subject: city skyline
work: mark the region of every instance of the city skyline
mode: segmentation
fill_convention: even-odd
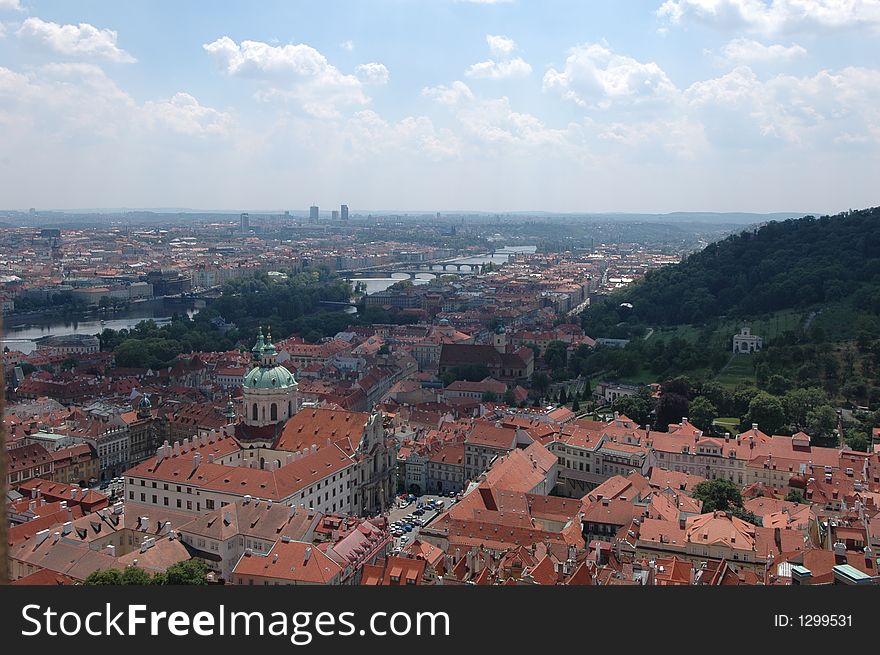
[[[352,207],[396,207],[427,211],[670,212],[679,211],[770,212],[806,209],[828,213],[877,203],[870,183],[880,173],[878,95],[880,72],[871,56],[880,23],[880,4],[745,0],[646,0],[618,5],[556,1],[551,7],[525,0],[497,2],[454,0],[263,4],[257,7],[195,2],[182,6],[164,2],[80,5],[24,0],[0,0],[0,136],[8,146],[0,164],[2,197],[7,208],[158,207],[304,207],[347,203]]]

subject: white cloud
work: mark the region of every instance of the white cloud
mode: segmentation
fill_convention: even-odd
[[[880,28],[880,0],[666,0],[657,11],[657,15],[673,24],[692,22],[727,30],[744,30],[768,35],[834,28],[869,27]]]
[[[805,48],[797,44],[786,46],[779,44],[766,45],[754,40],[743,38],[738,38],[727,43],[722,50],[722,55],[727,61],[745,64],[783,62],[806,56],[807,52]]]
[[[380,63],[370,62],[371,63],[361,64],[356,67],[356,71],[362,82],[372,84],[386,84],[389,79],[389,71],[385,65]]]
[[[677,89],[659,65],[654,62],[644,63],[630,57],[613,53],[605,44],[594,43],[576,46],[570,50],[563,70],[549,69],[545,74],[543,81],[543,90],[557,92],[564,98],[584,107],[608,108],[613,104],[639,104],[652,99],[669,99],[677,95]]]
[[[492,55],[496,57],[509,57],[516,48],[514,40],[508,37],[499,35],[487,35],[486,40]]]
[[[370,100],[363,90],[362,82],[356,76],[343,73],[329,62],[323,54],[308,45],[303,44],[276,46],[256,41],[243,41],[239,44],[225,36],[202,46],[206,51],[214,57],[228,75],[257,79],[269,83],[268,88],[258,94],[259,99],[270,100],[278,98],[292,100],[299,104],[305,112],[317,117],[336,117],[339,113],[338,106],[368,104]]]
[[[464,72],[466,76],[474,78],[499,79],[506,79],[518,77],[524,77],[530,74],[532,69],[530,65],[522,59],[518,57],[510,60],[502,61],[487,60],[483,62],[479,62],[472,65]]]
[[[751,123],[760,135],[803,146],[819,147],[852,141],[852,135],[862,135],[880,144],[880,70],[848,67],[836,72],[826,70],[804,77],[780,75],[762,81],[749,67],[741,66],[719,78],[695,83],[685,91],[684,96],[689,105],[710,120],[718,121],[719,112],[745,125],[725,125],[739,139],[747,138],[746,124]]]
[[[526,76],[531,73],[532,67],[520,57],[511,57],[517,45],[509,37],[497,35],[487,35],[486,40],[492,55],[496,59],[491,59],[473,64],[464,72],[466,76],[474,78],[497,79],[507,79]]]
[[[385,152],[399,151],[426,156],[429,160],[436,161],[460,157],[461,141],[448,130],[437,130],[430,119],[426,117],[408,117],[396,123],[389,123],[373,110],[363,110],[355,113],[345,125],[344,134],[352,152],[360,157],[369,158]]]
[[[344,41],[340,44],[340,48],[349,52],[353,51],[355,47],[355,45],[353,41],[349,39]]]
[[[474,96],[470,88],[463,81],[455,81],[448,86],[444,85],[440,85],[433,87],[426,87],[422,89],[421,95],[432,99],[441,104],[450,106],[457,105],[465,101],[473,100]]]
[[[190,94],[181,92],[166,101],[148,101],[140,105],[98,66],[84,63],[58,63],[45,65],[24,74],[0,67],[0,126],[7,125],[31,141],[48,138],[59,141],[81,141],[92,144],[105,139],[139,138],[146,134],[146,129],[196,136],[213,136],[225,134],[233,123],[230,115],[202,105]]]
[[[457,112],[456,117],[465,132],[479,141],[491,145],[503,145],[521,147],[538,147],[553,146],[567,150],[576,136],[577,129],[573,124],[564,129],[549,128],[535,115],[513,111],[507,96],[495,99],[481,100],[466,106]]]
[[[71,57],[86,57],[99,58],[121,63],[134,63],[136,59],[117,46],[117,33],[109,29],[100,29],[87,23],[61,25],[34,17],[24,21],[17,33],[20,39],[32,46],[48,49],[53,53]]]
[[[692,159],[706,152],[709,147],[704,125],[688,118],[679,118],[629,123],[612,123],[605,125],[596,125],[598,137],[603,140],[620,143],[629,147],[637,147],[656,144],[675,157],[685,159]]]
[[[166,101],[147,101],[144,106],[144,113],[147,120],[151,125],[158,125],[166,127],[179,134],[202,137],[228,134],[233,118],[228,114],[202,105],[190,94],[183,92],[178,92],[170,99]]]
[[[6,33],[6,28],[4,24],[0,22],[0,38],[1,38],[5,37]]]
[[[20,0],[0,0],[0,11],[23,11],[23,8],[20,3]]]

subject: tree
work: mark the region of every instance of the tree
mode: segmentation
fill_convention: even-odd
[[[544,353],[544,360],[548,368],[555,371],[565,368],[567,360],[567,351],[568,345],[561,341],[555,340],[549,343]]]
[[[207,584],[207,579],[208,569],[203,561],[195,559],[178,562],[167,568],[163,574],[157,574],[154,584],[171,585],[203,585]]]
[[[731,395],[724,386],[713,380],[704,383],[700,389],[700,395],[710,402],[717,410],[726,412],[728,410],[732,401]],[[694,410],[690,410],[692,415]],[[724,414],[726,417],[728,414]]]
[[[664,392],[661,396],[657,404],[656,411],[656,425],[658,430],[665,431],[671,423],[679,423],[681,418],[688,415],[689,403],[686,396],[670,392],[671,393]]]
[[[716,417],[718,412],[716,407],[713,403],[703,396],[699,396],[690,403],[688,410],[688,414],[690,422],[704,432],[709,432]]]
[[[122,573],[116,569],[98,569],[89,574],[83,583],[88,586],[119,585],[123,584],[122,581]]]
[[[731,481],[722,479],[702,481],[694,487],[693,496],[703,502],[702,512],[706,513],[718,510],[725,511],[742,507],[742,497],[740,491]]]
[[[617,398],[612,405],[612,409],[617,412],[628,417],[634,421],[639,425],[646,425],[650,420],[650,416],[653,409],[653,402],[647,390],[642,388],[637,394],[621,396]]]
[[[573,402],[572,405],[572,412],[576,413],[580,411],[580,405],[579,401],[577,397],[575,397]]]
[[[781,396],[791,389],[792,383],[788,378],[778,374],[771,374],[767,382],[766,388],[769,393],[774,395]]]
[[[835,433],[838,420],[837,412],[831,405],[825,404],[817,407],[808,413],[806,421],[807,430],[811,437],[813,445],[828,447],[836,447],[838,444],[838,437]]]
[[[791,489],[785,497],[785,501],[790,502],[802,504],[805,502],[804,496],[797,490]]]
[[[851,429],[846,431],[845,432],[845,442],[850,449],[867,453],[869,441],[868,434],[863,431]]]
[[[532,387],[542,395],[546,392],[549,386],[549,379],[546,373],[540,371],[533,374],[532,379]]]
[[[752,423],[757,424],[764,433],[769,434],[777,434],[785,424],[785,412],[781,401],[777,397],[762,391],[760,391],[751,399],[745,421],[746,424]]]
[[[152,584],[152,576],[144,570],[136,566],[128,566],[123,572],[121,578],[121,584],[126,585],[140,585],[140,586]]]
[[[559,405],[563,405],[567,404],[568,400],[568,397],[566,391],[564,387],[563,386],[560,390],[559,395]]]
[[[786,422],[794,426],[796,430],[803,430],[809,423],[809,414],[821,405],[827,403],[827,397],[823,391],[816,387],[795,389],[786,392],[782,399]]]
[[[482,402],[494,403],[497,399],[497,395],[494,391],[490,390],[486,390],[482,395]]]
[[[512,389],[507,389],[504,394],[503,399],[505,405],[512,406],[516,403],[515,395]]]

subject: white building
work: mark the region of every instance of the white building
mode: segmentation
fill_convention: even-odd
[[[743,327],[740,333],[733,337],[733,353],[743,353],[748,354],[762,350],[762,337],[751,334],[750,327]]]

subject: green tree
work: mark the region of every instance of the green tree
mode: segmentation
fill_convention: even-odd
[[[786,501],[796,503],[803,504],[805,501],[804,497],[802,493],[796,490],[792,489],[788,493],[785,498]]]
[[[853,450],[864,452],[868,452],[868,445],[870,442],[868,434],[863,431],[854,429],[845,430],[845,441],[848,447]]]
[[[781,396],[791,389],[792,383],[788,378],[778,374],[771,374],[766,385],[766,389],[771,395]]]
[[[690,422],[705,433],[707,433],[711,430],[713,422],[717,416],[717,407],[709,400],[703,396],[699,396],[690,403],[688,410]]]
[[[119,585],[123,584],[122,579],[122,573],[116,569],[98,569],[89,574],[83,583],[88,586],[115,585]]]
[[[532,387],[542,395],[547,391],[550,382],[547,374],[542,371],[533,374],[532,379]]]
[[[650,417],[654,407],[653,402],[647,390],[642,388],[637,394],[621,396],[616,399],[612,405],[612,409],[617,412],[628,417],[634,421],[639,425],[645,425],[650,421]]]
[[[706,513],[718,510],[723,511],[742,507],[742,497],[740,491],[731,481],[722,479],[702,481],[694,487],[693,497],[703,501],[702,511]]]
[[[121,584],[126,585],[148,585],[152,583],[152,576],[144,570],[136,566],[128,566],[123,572],[121,578]]]
[[[185,561],[176,563],[167,568],[165,572],[156,576],[155,584],[170,585],[203,585],[207,584],[207,579],[208,569],[203,561],[195,559]]]
[[[573,401],[571,409],[572,409],[572,412],[576,413],[580,411],[580,405],[579,401],[577,397],[575,397]]]
[[[837,411],[831,405],[825,404],[817,407],[808,413],[806,422],[807,426],[807,432],[811,435],[813,445],[828,447],[836,447],[838,444],[838,437],[835,433],[838,421]]]
[[[792,425],[797,430],[805,429],[809,422],[809,414],[821,405],[827,403],[827,396],[822,390],[816,387],[794,389],[786,392],[782,399],[786,422]]]
[[[785,424],[785,412],[781,401],[777,397],[760,390],[752,399],[749,405],[745,423],[756,423],[763,432],[767,434],[777,434]]]
[[[482,395],[482,402],[492,403],[496,402],[497,398],[497,394],[491,390],[486,390]]]

